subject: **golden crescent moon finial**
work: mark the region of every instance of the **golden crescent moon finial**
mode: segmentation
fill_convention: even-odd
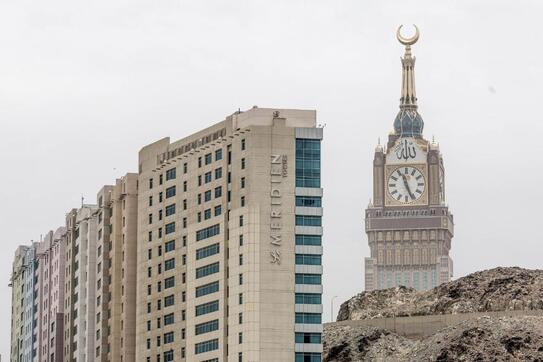
[[[415,29],[415,35],[410,38],[406,38],[402,37],[401,32],[400,32],[403,25],[400,25],[398,29],[397,30],[397,38],[400,43],[406,46],[409,46],[415,44],[418,40],[420,35],[418,27],[414,24],[413,25]]]

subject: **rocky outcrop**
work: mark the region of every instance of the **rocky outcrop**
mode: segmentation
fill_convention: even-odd
[[[338,325],[326,325],[324,332],[324,343],[323,362],[389,361],[429,361],[442,362],[465,361],[543,361],[543,317],[523,317],[507,317],[497,318],[483,317],[463,322],[457,325],[446,328],[426,339],[420,341],[410,340],[388,331],[371,327],[354,327]]]
[[[343,303],[338,314],[337,320],[355,320],[391,317],[478,312],[513,310],[530,310],[543,309],[543,270],[529,270],[515,267],[507,268],[502,267],[474,273],[459,279],[439,286],[429,291],[419,292],[411,288],[402,287],[370,292],[363,292]]]

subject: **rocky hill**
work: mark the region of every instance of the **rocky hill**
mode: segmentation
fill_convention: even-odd
[[[466,321],[454,326],[443,329],[434,335],[422,341],[411,340],[397,335],[389,331],[372,327],[326,326],[324,333],[324,345],[323,362],[394,361],[418,361],[422,362],[431,361],[442,362],[465,361],[504,361],[543,361],[543,317],[508,317],[496,318],[484,317]]]
[[[432,336],[422,340],[412,340],[390,331],[369,326],[325,325],[323,362],[388,361],[543,361],[543,316],[489,317],[485,316],[475,319],[471,319],[443,329]],[[342,304],[338,316],[337,321],[372,319],[376,318],[516,310],[543,310],[543,270],[528,270],[514,267],[512,268],[498,268],[474,273],[426,292],[418,292],[414,289],[402,287],[379,291],[361,293]]]
[[[516,267],[506,268],[500,267],[493,269],[474,273],[446,284],[441,285],[427,292],[418,292],[411,288],[402,287],[370,292],[362,292],[341,305],[337,320],[355,320],[379,318],[384,317],[445,314],[513,310],[528,310],[543,309],[543,270],[529,270]]]

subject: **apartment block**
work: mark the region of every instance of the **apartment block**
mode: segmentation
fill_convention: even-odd
[[[37,361],[42,362],[53,362],[62,361],[63,351],[63,335],[64,297],[65,253],[64,254],[65,245],[66,227],[59,227],[55,232],[49,231],[46,235],[43,241],[38,244],[36,256],[35,260],[37,265],[36,270],[36,278],[35,293],[36,299],[35,303],[37,314],[36,334],[37,338]]]
[[[94,357],[95,329],[95,309],[100,306],[100,301],[96,301],[96,275],[99,268],[96,262],[97,214],[97,205],[83,205],[77,210],[72,210],[67,217],[66,274],[65,319],[64,362],[79,361],[86,361]]]
[[[175,142],[165,138],[144,147],[139,154],[137,286],[136,321],[136,361],[189,361],[297,361],[321,361],[322,309],[322,196],[320,164],[322,129],[316,126],[316,111],[283,109],[268,109],[255,107],[245,112],[238,112],[210,127]]]
[[[26,322],[28,318],[33,318],[33,315],[28,313],[28,311],[25,307],[27,289],[31,287],[26,284],[27,275],[30,271],[29,260],[33,260],[32,253],[32,246],[19,246],[16,251],[13,263],[11,280],[10,285],[12,289],[12,303],[11,326],[11,362],[21,362],[25,360],[29,360],[28,356],[24,354],[24,347],[26,332],[27,323]]]
[[[124,177],[117,179],[115,185],[105,185],[97,195],[98,207],[97,263],[99,267],[97,272],[96,291],[96,300],[102,301],[96,310],[96,330],[95,361],[135,361],[136,273],[137,247],[137,198],[138,174],[128,173]]]

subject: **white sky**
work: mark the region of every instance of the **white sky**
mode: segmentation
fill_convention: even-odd
[[[446,162],[448,199],[457,227],[452,249],[456,277],[497,265],[516,265],[532,268],[541,268],[542,254],[542,135],[543,33],[540,26],[543,4],[539,1],[354,1],[263,1],[97,0],[93,1],[57,0],[44,1],[6,0],[0,2],[0,186],[2,244],[0,283],[0,351],[5,359],[9,355],[11,290],[8,286],[13,255],[18,244],[24,244],[63,224],[65,212],[79,205],[82,193],[90,203],[100,188],[128,171],[137,171],[137,151],[144,145],[168,135],[175,140],[218,121],[239,108],[247,110],[250,106],[317,109],[319,123],[326,123],[323,150],[323,182],[325,190],[325,321],[330,320],[330,297],[337,294],[334,315],[340,303],[363,289],[363,259],[369,252],[363,226],[363,212],[371,195],[371,164],[377,137],[386,138],[398,108],[402,48],[394,37],[398,24],[419,24],[421,38],[412,50],[417,59],[417,92],[427,138],[437,136]]]

